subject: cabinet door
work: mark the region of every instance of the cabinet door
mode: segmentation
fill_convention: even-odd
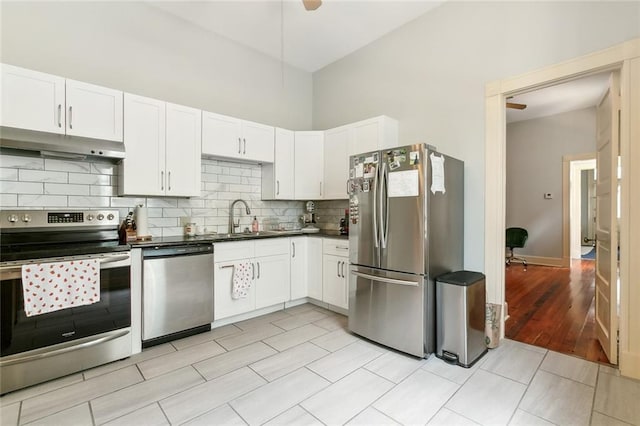
[[[307,297],[309,293],[308,288],[308,279],[309,275],[307,257],[307,237],[294,237],[290,239],[290,249],[291,253],[290,258],[290,283],[291,287],[290,296],[290,300],[294,300]]]
[[[166,108],[166,196],[200,196],[201,190],[201,111],[193,108],[167,103]]]
[[[349,155],[353,155],[368,152],[379,150],[379,139],[380,135],[379,128],[379,123],[377,119],[372,119],[356,123],[353,124],[353,138]]]
[[[1,95],[1,105],[0,124],[4,126],[55,133],[64,134],[65,130],[65,82],[64,78],[8,65],[2,64],[0,97]]]
[[[347,125],[339,128],[326,131],[324,137],[324,190],[323,199],[347,199],[348,161],[349,160],[348,149],[350,142],[350,129]]]
[[[251,280],[251,285],[246,298],[232,299],[234,264],[244,263],[249,263],[249,267],[253,267],[254,263],[249,259],[241,259],[236,261],[216,262],[214,265],[214,321],[248,312],[256,309],[256,293],[255,288],[256,284],[255,280]]]
[[[119,181],[119,195],[165,195],[165,125],[166,113],[165,102],[126,93],[124,97],[124,136],[126,157],[121,163]]]
[[[275,199],[279,199],[290,200],[294,198],[294,164],[295,159],[294,148],[294,132],[278,128],[275,133],[275,147],[274,170],[274,191]]]
[[[295,132],[295,164],[294,189],[295,199],[304,200],[322,198],[323,190],[323,158],[324,132],[316,131],[303,131],[301,132]]]
[[[116,90],[77,81],[66,79],[66,134],[71,135],[123,142],[123,92]]]
[[[314,237],[307,237],[307,269],[308,297],[323,301],[323,256],[322,252],[323,248],[322,242],[322,238]]]
[[[290,277],[289,272],[290,268],[289,255],[278,255],[274,256],[261,257],[255,258],[256,272],[255,295],[256,293],[256,309],[274,305],[289,300],[290,288]]]
[[[324,254],[323,259],[323,301],[329,304],[346,309],[348,308],[346,281],[346,277],[348,273],[348,259],[344,257]]]
[[[247,160],[270,163],[274,163],[274,145],[275,131],[274,127],[248,121],[242,121],[242,156]]]
[[[202,112],[202,154],[207,155],[234,158],[238,159],[243,158],[242,151],[241,124],[241,120],[231,117],[209,112]]]

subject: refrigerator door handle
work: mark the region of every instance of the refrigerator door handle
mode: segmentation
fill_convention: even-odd
[[[386,283],[403,285],[408,286],[418,287],[420,285],[416,282],[397,279],[387,278],[376,276],[355,271],[350,272],[355,276],[359,277],[372,280]]]
[[[387,246],[388,232],[389,217],[388,200],[388,175],[387,164],[383,162],[382,165],[382,169],[380,204],[380,233],[381,247],[385,250]]]
[[[379,248],[378,233],[377,210],[378,208],[378,191],[379,171],[378,167],[376,170],[373,187],[373,224],[374,242],[375,248]]]

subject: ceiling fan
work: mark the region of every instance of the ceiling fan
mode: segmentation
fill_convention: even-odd
[[[302,0],[304,6],[307,11],[312,11],[317,9],[321,6],[322,2],[322,0]]]
[[[524,110],[527,106],[526,104],[516,103],[510,102],[506,102],[506,107],[508,108],[520,110]],[[506,99],[508,100],[513,98],[513,96],[511,96]]]

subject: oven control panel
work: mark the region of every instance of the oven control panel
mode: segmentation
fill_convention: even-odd
[[[96,226],[119,226],[119,212],[115,210],[64,211],[28,210],[6,210],[0,212],[0,229],[21,228],[35,228],[65,226],[79,227]]]

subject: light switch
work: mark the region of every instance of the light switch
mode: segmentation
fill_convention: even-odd
[[[552,199],[553,197],[552,193],[544,193],[544,199]]]

